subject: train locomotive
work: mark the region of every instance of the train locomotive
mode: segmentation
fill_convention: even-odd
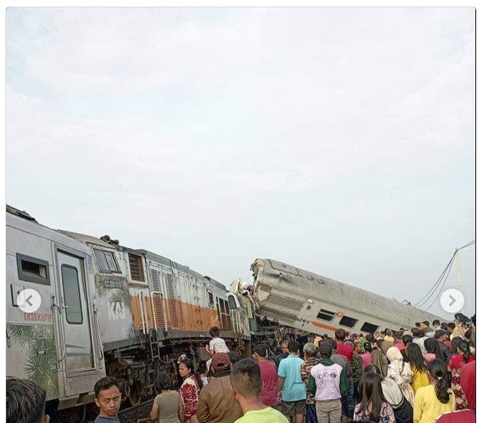
[[[166,371],[176,378],[176,362],[181,353],[196,359],[209,357],[203,346],[209,341],[208,331],[211,326],[218,326],[230,349],[242,355],[250,352],[251,335],[245,308],[237,296],[232,294],[219,282],[152,252],[128,248],[107,236],[97,238],[81,234],[51,229],[38,223],[32,216],[7,205],[6,228],[6,263],[7,273],[6,318],[7,340],[6,347],[7,375],[34,380],[47,391],[47,401],[56,409],[84,409],[84,405],[93,402],[93,386],[98,379],[106,375],[118,377],[124,394],[132,405],[138,404],[142,398],[153,394],[155,377],[159,371]],[[24,311],[21,303],[30,298],[21,298],[30,289],[38,293],[42,303],[32,312]]]

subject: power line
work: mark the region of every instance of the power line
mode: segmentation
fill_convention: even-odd
[[[415,304],[414,303],[414,307],[419,307],[425,304],[434,294],[434,293],[442,281],[443,278],[446,273],[449,272],[449,268],[452,266],[455,255],[456,254],[453,254],[450,260],[440,276],[430,290],[424,296],[424,297]]]
[[[442,286],[438,292],[437,296],[435,298],[432,302],[425,310],[429,310],[437,300],[438,298],[441,294],[443,290],[443,286],[444,287],[453,264],[453,260],[449,268],[446,276],[442,285]]]
[[[440,288],[434,300],[426,310],[427,310],[433,305],[440,295],[444,287],[454,260],[455,256],[459,250],[461,250],[475,244],[475,240],[472,241],[461,247],[456,250],[453,254],[450,260],[440,276],[429,291],[413,306],[415,307],[419,307],[423,306],[434,296],[443,279],[443,283]]]

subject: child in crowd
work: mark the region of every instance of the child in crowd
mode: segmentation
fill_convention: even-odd
[[[220,329],[215,326],[210,328],[209,334],[212,339],[208,342],[210,343],[205,347],[207,352],[212,356],[216,353],[229,353],[230,351],[225,343],[224,339],[220,338]],[[210,367],[212,359],[210,359],[206,362],[208,371],[210,371]]]
[[[209,343],[206,347],[207,352],[211,355],[219,352],[228,353],[230,352],[224,340],[225,339],[220,338],[220,329],[215,326],[209,329],[209,334],[212,338]]]

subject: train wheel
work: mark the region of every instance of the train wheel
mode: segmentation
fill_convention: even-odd
[[[135,382],[133,386],[130,389],[129,399],[132,406],[135,406],[141,403],[142,395],[141,383],[139,382]]]

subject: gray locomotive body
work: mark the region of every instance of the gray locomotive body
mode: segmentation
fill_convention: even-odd
[[[132,405],[139,403],[143,397],[154,393],[154,380],[159,371],[167,371],[174,380],[177,376],[176,361],[181,354],[186,354],[195,360],[209,358],[204,347],[209,340],[208,331],[211,326],[218,326],[231,349],[240,353],[250,351],[250,332],[245,310],[237,298],[220,283],[166,258],[145,250],[138,250],[125,247],[107,237],[98,238],[76,233],[54,230],[41,225],[24,212],[7,206],[7,303],[7,343],[6,347],[7,375],[31,379],[47,390],[47,399],[59,410],[93,402],[93,386],[100,377],[110,375],[118,378],[124,393]],[[41,295],[41,306],[33,313],[22,311],[18,303],[18,295],[26,289],[33,289]]]

